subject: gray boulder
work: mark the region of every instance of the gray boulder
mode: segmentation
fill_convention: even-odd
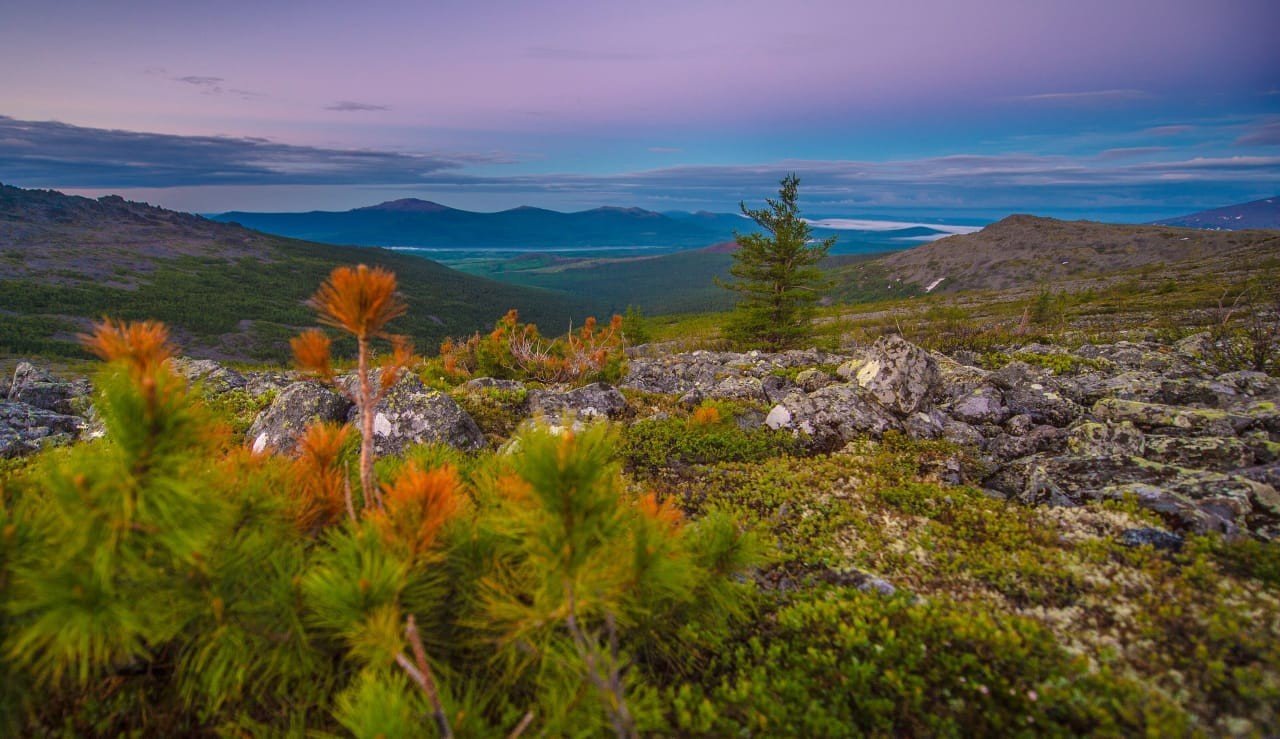
[[[0,401],[0,458],[12,458],[29,455],[38,451],[46,445],[75,442],[84,433],[87,425],[85,419],[78,416],[58,413],[19,402]]]
[[[6,397],[11,402],[22,403],[41,409],[64,415],[83,415],[87,410],[88,403],[87,398],[93,390],[87,379],[67,380],[24,361],[18,364],[12,377]]]
[[[1237,427],[1243,428],[1252,424],[1253,420],[1247,417],[1216,409],[1202,409],[1108,398],[1104,398],[1093,405],[1092,415],[1099,420],[1115,422],[1127,421],[1146,432],[1156,431],[1169,435],[1179,432],[1183,435],[1228,436],[1235,435]]]
[[[938,363],[927,351],[910,343],[895,334],[878,338],[863,365],[859,367],[854,377],[857,384],[866,390],[882,405],[903,416],[928,409],[941,380]]]
[[[1152,527],[1131,528],[1120,533],[1119,540],[1122,545],[1133,548],[1147,546],[1157,550],[1172,551],[1180,551],[1184,543],[1183,537],[1164,530]]]
[[[618,389],[606,383],[596,383],[582,387],[562,392],[548,390],[531,390],[528,395],[529,411],[553,421],[567,414],[578,420],[615,419],[626,415],[629,409],[626,399]]]
[[[394,455],[403,453],[408,446],[421,443],[442,443],[466,451],[478,450],[486,445],[485,437],[473,419],[447,394],[429,388],[414,374],[405,374],[373,408],[373,443],[375,452],[380,455]],[[358,406],[351,406],[346,419],[359,428],[362,420]]]
[[[808,441],[810,447],[818,451],[833,451],[858,438],[866,436],[878,438],[891,430],[903,431],[903,424],[877,401],[869,391],[851,383],[825,387],[809,395],[796,391],[772,408],[765,419],[765,425],[775,429],[790,430],[797,436]]]
[[[1144,458],[1157,462],[1191,468],[1221,471],[1225,472],[1252,465],[1254,461],[1253,450],[1241,439],[1234,437],[1177,437],[1148,435],[1145,440]]]
[[[998,389],[989,385],[983,385],[954,400],[946,409],[953,418],[971,424],[1001,424],[1009,417],[1010,411],[1004,400],[1003,393]]]
[[[170,360],[172,367],[183,377],[202,388],[205,393],[213,395],[220,394],[234,390],[243,390],[248,383],[241,374],[212,360],[179,357]]]
[[[1117,424],[1086,422],[1072,427],[1067,434],[1066,445],[1070,453],[1079,456],[1113,456],[1118,455],[1141,456],[1145,449],[1145,436],[1130,422],[1124,421]]]
[[[266,410],[260,413],[245,436],[255,452],[268,450],[283,454],[291,454],[295,451],[298,437],[307,426],[315,422],[345,422],[352,403],[346,397],[317,382],[294,382],[285,388]]]

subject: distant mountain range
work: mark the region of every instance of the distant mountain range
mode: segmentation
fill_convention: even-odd
[[[708,212],[657,212],[636,208],[603,207],[568,213],[526,206],[493,213],[466,211],[419,199],[402,199],[341,212],[263,213],[236,211],[208,216],[216,221],[231,222],[268,233],[326,243],[455,250],[543,251],[561,249],[644,248],[665,251],[702,247],[731,239],[734,232],[751,233],[758,230],[754,223],[740,215]],[[927,224],[886,224],[861,221],[870,227],[861,229],[815,227],[814,236],[841,235],[836,251],[866,252],[905,248],[952,232],[945,225],[933,229]]]
[[[1280,229],[1280,196],[1204,211],[1188,215],[1154,222],[1155,225],[1160,225],[1204,229],[1223,230]]]

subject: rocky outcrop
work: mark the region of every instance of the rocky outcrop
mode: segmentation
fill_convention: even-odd
[[[68,443],[77,440],[85,431],[87,424],[84,418],[56,412],[21,402],[0,401],[0,458],[12,458],[29,455],[38,451],[46,445]]]
[[[87,412],[91,385],[87,379],[68,380],[54,375],[47,370],[26,362],[19,362],[10,382],[6,398],[10,402],[26,404],[35,408],[65,415],[81,415]]]
[[[314,381],[294,382],[285,388],[266,410],[260,413],[247,433],[246,438],[255,452],[272,451],[290,455],[296,448],[297,437],[309,425],[316,422],[344,422],[352,405],[350,400],[326,386]]]
[[[415,374],[405,374],[374,407],[373,440],[375,452],[380,455],[402,454],[408,446],[421,443],[443,443],[461,450],[471,451],[486,447],[485,437],[473,419],[447,394],[428,388]],[[361,422],[361,413],[359,407],[350,407],[346,420],[359,427]]]
[[[247,385],[247,380],[243,375],[212,360],[193,359],[184,357],[178,357],[171,360],[171,364],[176,371],[194,385],[199,386],[206,394],[219,394],[235,390],[244,390]]]
[[[629,409],[626,399],[618,389],[606,383],[595,383],[586,386],[565,391],[536,389],[528,392],[528,408],[533,415],[542,417],[550,421],[556,421],[567,415],[576,420],[617,419],[627,414]]]
[[[885,407],[901,415],[909,415],[919,410],[927,410],[941,378],[937,362],[927,351],[908,342],[895,334],[877,339],[868,356],[853,376],[854,381]]]

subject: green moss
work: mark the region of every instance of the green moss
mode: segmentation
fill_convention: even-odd
[[[888,598],[842,590],[807,594],[779,609],[768,625],[722,655],[711,667],[711,678],[700,685],[685,685],[670,692],[677,729],[694,734],[768,736],[924,735],[971,736],[1122,734],[1182,735],[1190,729],[1188,717],[1166,699],[1135,681],[1114,676],[1108,669],[1091,670],[1086,660],[1067,654],[1048,631],[1030,620],[993,614],[989,610],[903,595]]]

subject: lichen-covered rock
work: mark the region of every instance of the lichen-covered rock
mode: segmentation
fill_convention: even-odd
[[[291,454],[295,451],[298,435],[313,422],[345,422],[352,404],[346,397],[317,382],[305,381],[292,383],[283,390],[267,409],[260,413],[247,433],[246,438],[255,452],[272,451],[283,454]]]
[[[622,417],[628,413],[629,409],[626,399],[618,389],[606,383],[596,383],[564,392],[546,390],[530,390],[528,397],[530,412],[543,417],[550,421],[554,421],[567,414],[579,420],[614,419]]]
[[[1151,527],[1142,527],[1129,529],[1122,531],[1119,537],[1119,541],[1123,546],[1134,547],[1149,546],[1156,550],[1173,551],[1180,551],[1184,544],[1184,539],[1180,536],[1162,529]]]
[[[1038,424],[1046,424],[1058,427],[1065,427],[1084,414],[1084,408],[1050,387],[1037,382],[1032,382],[1024,385],[1018,385],[1004,390],[1003,397],[1011,414],[1029,416]]]
[[[796,391],[772,408],[765,419],[765,424],[771,428],[793,431],[797,436],[808,441],[811,447],[820,451],[832,451],[857,438],[867,436],[878,438],[890,430],[903,431],[903,424],[886,409],[866,390],[851,383],[827,386],[809,395]]]
[[[880,404],[901,415],[905,416],[929,408],[941,377],[936,359],[925,350],[894,334],[877,339],[863,365],[858,369],[854,378],[857,384],[869,392]]]
[[[837,378],[826,372],[815,368],[809,368],[801,371],[795,376],[795,383],[803,392],[810,393],[837,382]]]
[[[442,443],[464,451],[473,451],[486,446],[485,437],[473,419],[447,394],[427,387],[415,374],[404,374],[373,408],[373,443],[375,452],[380,455],[400,455],[410,446],[423,443]],[[353,405],[348,412],[347,420],[359,428],[362,421],[359,407]]]
[[[87,412],[87,398],[93,389],[87,379],[68,380],[54,375],[45,369],[37,367],[26,361],[18,363],[13,374],[6,397],[9,402],[21,403],[37,408],[65,415],[82,415]]]
[[[1122,485],[1108,486],[1097,491],[1094,497],[1100,500],[1133,500],[1142,508],[1158,514],[1175,530],[1201,535],[1215,532],[1233,540],[1241,534],[1233,511],[1220,509],[1211,505],[1198,505],[1181,494],[1158,486],[1141,483],[1127,483]]]
[[[955,419],[971,424],[988,424],[999,425],[1009,418],[1010,414],[1009,408],[1005,403],[1002,391],[990,385],[983,385],[951,402],[946,410]]]
[[[1104,398],[1093,405],[1092,415],[1099,420],[1117,422],[1128,421],[1144,431],[1159,431],[1168,435],[1171,430],[1180,430],[1192,435],[1217,436],[1231,436],[1236,434],[1238,428],[1246,428],[1254,422],[1249,417],[1214,409],[1202,409],[1108,398]]]
[[[20,402],[0,401],[0,458],[12,458],[29,455],[38,451],[46,445],[68,443],[76,440],[84,433],[87,425],[85,419],[78,416],[59,413]]]
[[[939,371],[939,383],[936,397],[941,401],[951,401],[970,393],[987,384],[991,372],[964,362],[961,362],[943,355],[934,355]]]
[[[1091,404],[1105,397],[1150,402],[1155,399],[1161,388],[1161,376],[1153,372],[1138,370],[1132,370],[1118,374],[1090,373],[1079,379],[1083,401]]]
[[[1254,461],[1253,451],[1244,441],[1235,437],[1175,437],[1155,435],[1148,435],[1145,439],[1145,451],[1142,456],[1153,461],[1190,468],[1225,471],[1252,465]]]
[[[986,451],[998,460],[1004,461],[1027,456],[1041,452],[1059,452],[1065,444],[1066,432],[1053,426],[1040,425],[1032,428],[1026,434],[1017,436],[1009,434],[1002,434],[991,440],[986,447]]]
[[[769,401],[761,379],[753,377],[727,377],[719,382],[706,393],[710,397],[724,399],[763,402]]]
[[[1080,456],[1114,456],[1119,455],[1142,456],[1145,446],[1145,435],[1129,421],[1114,424],[1093,422],[1086,422],[1074,426],[1068,431],[1066,441],[1067,448],[1072,454]]]
[[[252,371],[242,373],[246,383],[243,391],[255,398],[260,398],[270,393],[279,393],[292,384],[300,380],[299,373],[290,371]]]
[[[198,385],[206,393],[215,395],[234,390],[240,390],[246,388],[247,382],[243,375],[212,360],[177,357],[170,360],[175,371],[190,382]]]

